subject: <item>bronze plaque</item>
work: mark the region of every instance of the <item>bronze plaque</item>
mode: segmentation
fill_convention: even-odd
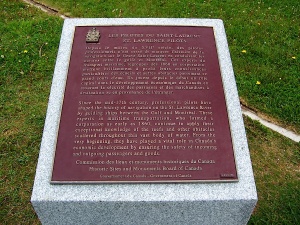
[[[76,27],[74,35],[57,143],[51,183],[94,183],[117,182],[209,182],[237,181],[237,174],[229,124],[213,28],[207,27],[164,26],[88,26],[84,27]]]

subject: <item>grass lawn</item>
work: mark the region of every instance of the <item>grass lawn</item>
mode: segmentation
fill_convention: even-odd
[[[111,1],[87,1],[46,1],[63,12],[73,16],[86,17],[176,17],[219,18],[224,19],[240,95],[248,105],[299,131],[300,130],[299,79],[299,5],[298,1],[288,1],[284,0],[279,2],[266,1],[125,1],[118,3]],[[40,224],[30,204],[30,199],[50,88],[63,20],[57,17],[50,16],[17,0],[2,0],[0,4],[2,11],[0,15],[0,120],[0,218],[1,224]],[[263,127],[249,119],[245,119],[247,133],[258,192],[259,202],[248,224],[300,224],[300,207],[298,199],[300,199],[300,144],[295,143]]]
[[[247,136],[255,178],[258,194],[258,203],[248,224],[300,224],[300,207],[299,203],[300,195],[300,143],[293,142],[249,119],[245,118]]]
[[[18,1],[0,1],[0,7],[2,11],[0,15],[0,119],[0,194],[0,224],[37,224],[38,222],[30,203],[30,199],[35,171],[39,150],[43,127],[55,60],[63,21],[58,18],[49,16],[41,12]]]
[[[112,0],[101,1],[97,0],[87,0],[83,1],[69,0],[64,1],[54,0],[39,0],[72,17],[88,17],[92,18],[111,17],[155,17],[178,18],[219,18],[223,20],[225,25],[240,97],[245,105],[272,117],[276,121],[300,133],[300,80],[299,76],[300,66],[300,43],[299,39],[300,21],[299,17],[300,11],[300,0],[283,0],[279,1],[261,0],[254,1],[244,0],[205,1],[193,0],[130,0],[117,2]]]

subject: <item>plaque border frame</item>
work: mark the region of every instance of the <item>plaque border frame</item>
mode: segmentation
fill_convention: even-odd
[[[168,183],[214,183],[239,182],[239,174],[237,170],[236,159],[236,152],[235,154],[233,139],[232,141],[233,153],[233,157],[235,164],[235,168],[237,172],[237,176],[236,179],[228,179],[212,180],[214,179],[208,180],[179,180],[181,179],[173,180],[168,180],[136,181],[52,181],[51,179],[53,171],[56,148],[57,143],[57,139],[56,139],[54,152],[54,156],[52,160],[52,166],[50,180],[50,184],[115,184],[113,183],[128,184],[135,183],[137,184],[142,183],[140,184],[147,183],[156,183],[154,184],[161,183],[161,184]],[[65,68],[64,78],[63,93],[62,98],[59,98],[60,102],[60,109],[62,109],[64,100],[64,94],[66,90],[66,86],[68,75],[69,68],[74,40],[75,31],[76,27],[84,27],[88,26],[93,27],[101,26],[98,24],[94,24],[92,25],[81,25],[79,26],[75,25],[73,29],[72,37],[72,41],[70,41],[70,50],[68,56],[68,61],[64,64]],[[219,56],[220,55],[218,50],[216,32],[216,28],[213,26],[209,26],[183,25],[181,26],[188,27],[209,27],[213,29],[217,54],[217,57],[219,62],[219,66],[223,90],[222,89],[225,99],[226,111],[227,113],[230,132],[231,140],[232,138],[232,129],[229,116],[228,107],[228,103],[225,90],[224,83]],[[57,134],[58,134],[61,118],[62,110],[60,110],[57,127]],[[140,26],[172,26],[176,27],[178,25],[151,25],[137,25]],[[123,25],[116,24],[114,25],[101,25],[102,26],[134,26],[129,24]]]

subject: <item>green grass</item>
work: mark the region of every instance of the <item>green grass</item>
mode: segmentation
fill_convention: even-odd
[[[51,83],[53,70],[63,21],[57,18],[46,15],[37,10],[27,6],[19,1],[1,1],[0,6],[2,10],[0,22],[0,29],[1,33],[0,40],[0,124],[0,194],[0,224],[37,224],[38,222],[30,203],[30,199],[41,138],[44,122],[48,96]]]
[[[257,206],[250,220],[249,224],[300,224],[300,207],[299,203],[300,195],[300,143],[295,143],[249,119],[245,118],[247,134],[255,178],[259,198]]]
[[[87,17],[176,17],[219,18],[224,20],[240,95],[251,106],[298,130],[300,126],[299,117],[299,57],[299,5],[298,1],[231,1],[123,1],[119,3],[112,1],[87,1],[52,1],[53,6],[72,16]],[[40,224],[30,204],[30,199],[50,88],[63,21],[57,17],[50,16],[17,0],[2,0],[0,4],[2,11],[0,15],[0,126],[0,224]],[[293,142],[271,131],[248,119],[245,119],[248,138],[259,198],[258,204],[248,224],[300,224],[300,208],[298,199],[300,199],[300,145]],[[255,83],[261,81],[260,85]]]
[[[300,4],[298,0],[265,1],[261,0],[256,1],[242,0],[207,1],[191,0],[130,0],[117,2],[110,0],[87,0],[83,1],[69,0],[65,1],[51,0],[41,0],[64,13],[73,17],[144,17],[189,18],[219,18],[223,20],[225,25],[240,97],[241,97],[246,105],[274,118],[274,120],[300,133],[300,80],[299,76],[300,66],[300,44],[299,39],[300,21],[299,17],[300,11]],[[246,53],[241,52],[246,49]],[[261,84],[256,84],[258,80]]]

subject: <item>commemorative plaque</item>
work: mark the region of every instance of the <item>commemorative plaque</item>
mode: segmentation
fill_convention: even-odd
[[[56,147],[51,183],[70,183],[145,182],[214,182],[237,181],[237,174],[225,99],[213,27],[165,26],[77,26],[75,29]]]

